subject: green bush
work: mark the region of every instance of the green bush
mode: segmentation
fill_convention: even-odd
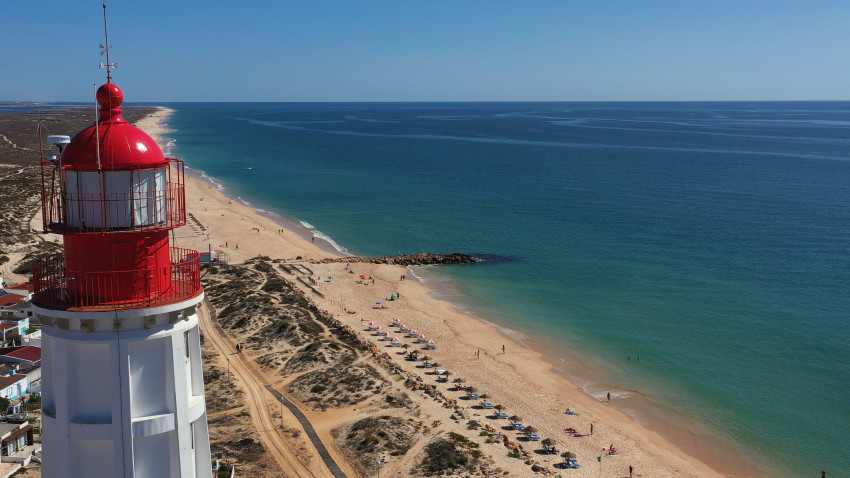
[[[21,262],[13,271],[14,273],[24,275],[29,275],[32,271],[32,260],[27,260],[29,261]]]
[[[230,478],[232,474],[232,466],[227,464],[220,464],[219,469],[218,469],[216,478]]]
[[[427,474],[435,474],[470,466],[470,457],[455,443],[449,440],[441,439],[426,445],[426,456],[421,465],[423,471]]]

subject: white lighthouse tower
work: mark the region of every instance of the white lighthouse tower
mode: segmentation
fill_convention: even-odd
[[[195,251],[170,247],[169,231],[186,224],[183,163],[166,157],[151,136],[124,121],[121,114],[123,92],[109,79],[95,93],[100,110],[98,123],[74,136],[57,161],[42,163],[42,204],[45,230],[64,236],[64,253],[39,258],[32,264],[35,288],[32,304],[43,325],[42,409],[43,413],[43,476],[47,478],[144,477],[211,477],[210,451],[196,309],[204,294],[200,282],[200,255]]]

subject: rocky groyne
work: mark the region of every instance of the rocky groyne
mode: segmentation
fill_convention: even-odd
[[[316,262],[318,263],[362,263],[385,264],[392,264],[405,266],[426,265],[451,265],[468,264],[480,262],[480,259],[465,253],[457,252],[450,254],[438,254],[432,253],[410,254],[402,254],[394,256],[380,257],[361,257],[357,256],[338,258],[327,258]]]

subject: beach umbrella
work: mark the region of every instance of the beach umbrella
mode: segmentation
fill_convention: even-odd
[[[383,329],[383,327],[381,326],[379,326],[375,329],[379,332],[381,332]]]
[[[366,275],[361,274],[360,277],[360,278],[364,280],[366,279]]]
[[[468,387],[467,387],[466,391],[469,393],[475,393],[479,390],[476,387],[472,386]]]
[[[510,420],[514,422],[521,422],[521,417],[516,415],[512,415],[514,416],[509,417],[509,421]]]
[[[370,321],[369,324],[369,326],[375,326],[375,322],[374,321]]]
[[[501,411],[505,409],[504,405],[498,404],[493,407],[497,410]]]
[[[397,342],[400,340],[397,338],[393,337],[392,339],[391,337],[391,342]]]
[[[462,378],[455,378],[453,381],[453,383],[462,383],[466,381]]]
[[[399,318],[395,318],[394,317],[393,322],[397,324],[400,323],[400,319]]]
[[[573,452],[568,451],[563,453],[560,456],[566,459],[576,459],[577,457],[577,455]]]
[[[435,344],[435,341],[433,340],[428,340],[427,344],[431,345]]]
[[[418,337],[420,338],[418,339],[424,339],[426,338],[424,334],[420,334]]]
[[[554,445],[556,441],[550,438],[546,438],[541,441],[541,444],[548,446]]]
[[[487,394],[480,394],[479,398],[483,400],[486,400],[488,398]]]
[[[417,335],[417,331],[415,329],[411,329],[409,332],[409,333],[411,336],[415,336]]]
[[[447,377],[452,375],[452,372],[447,370],[445,371],[444,371],[443,375],[445,375]]]
[[[533,426],[527,426],[525,430],[528,434],[532,434],[537,432],[538,430]]]
[[[381,335],[385,336],[385,337],[389,335],[389,332],[388,331],[385,331],[381,332]]]

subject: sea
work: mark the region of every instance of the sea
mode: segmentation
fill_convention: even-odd
[[[850,419],[850,102],[498,102],[490,103],[178,103],[165,105],[177,110],[169,120],[169,153],[237,199],[298,224],[344,253],[376,256],[423,252],[446,253],[462,251],[484,259],[476,265],[419,268],[414,273],[439,296],[472,315],[491,322],[526,347],[539,347],[566,365],[563,370],[595,397],[614,389],[617,398],[637,394],[663,414],[693,419],[772,477],[850,476],[850,455],[846,442]]]

